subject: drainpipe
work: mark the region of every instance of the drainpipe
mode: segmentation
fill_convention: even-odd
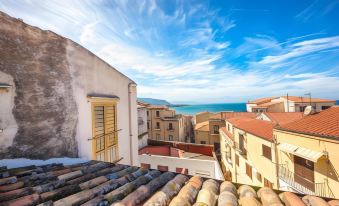
[[[275,152],[275,163],[276,175],[277,185],[277,189],[278,191],[280,187],[279,180],[279,162],[278,157],[277,144],[278,144],[277,140],[276,135],[273,135],[273,144]]]
[[[132,95],[131,87],[135,87],[138,86],[134,83],[129,83],[128,86],[128,105],[129,121],[129,135],[130,151],[130,163],[132,167],[133,165],[133,151],[132,136],[133,138],[132,129],[132,115],[131,108],[132,110],[131,101],[131,93]]]

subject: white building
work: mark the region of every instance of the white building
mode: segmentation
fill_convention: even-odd
[[[143,103],[138,102],[137,108],[138,112],[138,148],[140,149],[146,146],[147,146],[148,133],[147,124],[147,108],[145,104]]]
[[[26,24],[21,20],[16,19],[0,12],[0,48],[2,52],[0,60],[0,117],[0,159],[22,157],[36,159],[46,159],[54,157],[77,157],[108,161],[114,161],[122,158],[122,164],[138,165],[138,135],[136,85],[133,81],[86,49],[71,40],[60,36],[52,32],[43,30]]]

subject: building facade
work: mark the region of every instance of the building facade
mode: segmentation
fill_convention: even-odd
[[[279,166],[278,170],[281,189],[288,190],[309,194],[334,198],[339,198],[339,177],[338,173],[339,169],[339,118],[339,107],[336,106],[319,113],[307,116],[301,119],[286,125],[274,129],[274,135],[276,139],[278,156],[278,162]]]
[[[0,86],[0,158],[17,158],[22,157],[36,159],[46,159],[54,157],[77,157],[108,161],[114,161],[123,157],[122,163],[136,165],[138,160],[138,145],[137,138],[138,132],[136,94],[136,85],[133,81],[81,46],[74,42],[49,31],[45,31],[26,24],[22,20],[14,19],[0,11],[0,57],[0,84],[8,86]]]
[[[304,112],[307,106],[312,106],[313,111],[318,112],[327,109],[336,104],[335,100],[324,99],[318,98],[300,97],[294,96],[282,96],[280,97],[270,97],[262,98],[250,101],[246,105],[248,112],[254,112],[258,113],[263,112]]]
[[[264,186],[276,189],[279,187],[277,183],[276,160],[276,150],[273,142],[272,135],[274,124],[270,122],[244,117],[236,117],[226,121],[226,127],[220,128],[221,164],[224,171],[225,178],[233,182],[244,183],[261,187]]]
[[[148,105],[147,108],[147,125],[149,138],[154,140],[173,141],[187,142],[190,139],[191,131],[190,121],[190,116],[180,115],[182,114],[176,114],[175,110],[170,109],[166,106],[158,105]]]
[[[148,137],[147,120],[147,106],[149,105],[139,102],[138,103],[137,107],[138,113],[138,148],[140,149],[146,146],[147,146]]]

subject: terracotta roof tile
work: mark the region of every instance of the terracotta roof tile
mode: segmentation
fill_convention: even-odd
[[[326,110],[321,111],[321,112],[309,115],[291,123],[278,127],[276,128],[279,129],[286,130],[294,132],[307,134],[312,135],[330,137],[339,138],[339,108],[338,106],[334,106]]]
[[[266,103],[261,103],[256,106],[251,107],[253,108],[266,108],[273,105],[281,103],[282,102],[264,102]]]
[[[218,201],[218,205],[250,205],[287,205],[302,206],[304,202],[306,205],[327,204],[322,198],[306,195],[301,200],[300,195],[288,192],[281,193],[280,195],[268,188],[260,188],[257,193],[250,185],[236,185],[230,182],[202,178],[198,176],[190,176],[168,172],[161,172],[157,170],[149,170],[141,168],[104,162],[92,161],[78,165],[64,166],[59,164],[56,168],[55,164],[39,166],[34,166],[34,172],[26,168],[17,168],[13,170],[2,170],[1,173],[6,172],[17,179],[9,182],[4,176],[0,181],[5,186],[15,184],[20,178],[14,174],[20,174],[21,178],[25,179],[24,185],[19,189],[15,189],[5,193],[0,193],[0,205],[63,205],[108,205],[125,206],[130,205],[134,206],[139,205],[169,205],[173,206],[186,204],[189,205],[215,205]],[[76,172],[81,170],[82,176],[78,177],[73,171],[65,174],[69,178],[58,180],[58,176],[48,172],[70,169],[68,168],[77,168]],[[339,201],[337,200],[331,200],[327,203],[334,205]],[[45,175],[50,173],[50,177]]]
[[[226,120],[232,118],[237,117],[241,117],[256,118],[257,114],[253,112],[222,112],[221,115],[222,113],[222,118]]]
[[[288,96],[288,99],[291,101],[293,101],[299,103],[305,102],[303,103],[308,103],[311,100],[308,97],[304,97],[292,96]],[[311,98],[312,103],[313,102],[335,102],[335,100],[326,99],[320,98]],[[281,96],[286,99],[287,99],[287,96]]]
[[[303,113],[301,112],[265,112],[264,114],[273,122],[277,124],[282,125],[289,124],[287,123],[293,122],[302,118],[303,117]]]
[[[252,134],[259,137],[272,141],[273,135],[273,129],[275,125],[274,123],[266,121],[255,119],[250,118],[246,117],[236,117],[228,120],[231,124],[235,126],[235,127]]]
[[[254,100],[248,101],[248,103],[259,104],[260,104],[264,103],[269,102],[273,99],[275,99],[278,97],[266,97],[262,98],[259,98]]]

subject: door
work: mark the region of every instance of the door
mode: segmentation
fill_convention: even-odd
[[[314,176],[314,164],[313,162],[297,156],[294,156],[294,180],[301,185],[311,190],[311,191],[315,191]]]
[[[118,142],[116,124],[116,107],[115,103],[93,103],[92,107],[93,117],[93,159],[102,161],[113,162],[118,159]]]

